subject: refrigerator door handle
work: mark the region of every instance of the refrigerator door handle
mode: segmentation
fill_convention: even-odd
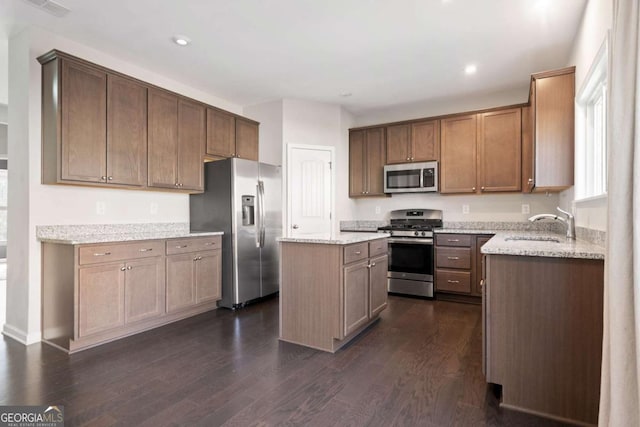
[[[258,182],[258,196],[259,214],[260,222],[258,230],[258,247],[264,247],[265,239],[265,218],[264,195],[264,183],[261,179]]]

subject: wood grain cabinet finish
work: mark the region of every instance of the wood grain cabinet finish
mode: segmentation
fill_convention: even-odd
[[[235,116],[229,113],[217,109],[207,108],[207,135],[206,154],[224,158],[235,157],[236,153],[236,135]]]
[[[386,127],[387,141],[386,164],[406,163],[439,160],[439,149],[440,145],[439,128],[439,120],[429,120],[420,122],[395,125]]]
[[[178,181],[180,189],[204,191],[204,165],[203,161],[204,149],[206,141],[206,112],[205,107],[201,104],[189,101],[185,99],[180,99],[178,103],[178,132],[177,155],[177,167]]]
[[[441,155],[441,193],[468,193],[521,191],[521,108],[513,108],[488,112],[475,115],[458,116],[442,120]]]
[[[493,255],[487,255],[483,305],[484,334],[484,369],[487,382],[502,385],[502,399],[501,406],[561,420],[571,424],[597,425],[598,417],[602,347],[603,315],[604,262],[599,260]]]
[[[242,118],[236,118],[236,157],[258,161],[258,144],[259,132],[258,123]]]
[[[575,66],[564,69],[532,75],[530,95],[530,105],[523,120],[523,163],[522,186],[524,192],[531,192],[562,191],[574,184],[574,111],[575,85]]]
[[[358,197],[385,196],[384,192],[383,171],[386,160],[386,151],[385,128],[377,128],[355,131],[350,132],[349,167],[349,193],[350,197]]]
[[[480,282],[482,278],[482,259],[481,248],[493,235],[484,235],[449,233],[436,233],[435,238],[435,258],[436,270],[435,285],[439,298],[448,299],[479,304],[482,293]]]
[[[344,245],[313,244],[290,242],[281,242],[281,288],[280,292],[281,312],[280,339],[286,341],[330,352],[335,352],[356,336],[365,328],[376,320],[381,312],[387,307],[387,278],[388,260],[386,239],[378,239],[374,241]]]
[[[220,236],[177,239],[140,241],[83,245],[74,245],[43,243],[42,323],[43,341],[71,353],[162,325],[216,308],[216,301],[221,298],[221,261]],[[196,251],[166,256],[166,248],[174,247],[177,242]]]

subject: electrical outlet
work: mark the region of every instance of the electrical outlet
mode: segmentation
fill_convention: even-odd
[[[381,208],[380,206],[376,206],[375,209],[375,214],[380,214],[381,212]]]
[[[154,202],[151,202],[149,210],[151,215],[157,215],[158,211],[158,204]]]
[[[98,201],[97,203],[96,201],[96,214],[101,216],[106,214],[106,203],[102,201]]]
[[[521,207],[521,213],[524,214],[529,214],[530,212],[530,205],[528,204],[522,204]]]
[[[465,204],[463,205],[462,206],[462,213],[466,215],[467,213],[468,215],[470,211],[469,206],[470,205]]]

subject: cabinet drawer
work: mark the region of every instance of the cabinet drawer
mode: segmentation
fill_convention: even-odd
[[[388,250],[388,246],[387,239],[380,239],[369,242],[369,256],[372,257],[377,255],[386,254],[387,254]]]
[[[157,256],[163,256],[163,241],[140,241],[140,242],[117,244],[111,244],[84,246],[79,247],[79,265],[85,265],[110,262],[114,261],[129,260]]]
[[[471,292],[471,272],[459,271],[436,270],[436,290],[441,291],[467,293]]]
[[[368,258],[369,254],[368,252],[369,246],[367,241],[362,243],[354,244],[344,247],[344,264],[348,264],[356,261]]]
[[[461,234],[435,234],[436,238],[436,245],[439,246],[471,247],[471,235]]]
[[[186,253],[210,250],[221,249],[221,236],[217,236],[198,237],[179,239],[175,239],[167,240],[166,245],[166,254],[169,255]]]
[[[438,247],[436,250],[436,267],[442,268],[471,269],[471,248],[454,248]]]

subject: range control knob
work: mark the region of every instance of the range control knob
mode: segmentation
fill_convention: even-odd
[[[421,234],[417,231],[415,232],[414,233],[415,236],[419,236]]]
[[[421,235],[424,236],[426,236],[426,232],[424,231],[422,231]]]

